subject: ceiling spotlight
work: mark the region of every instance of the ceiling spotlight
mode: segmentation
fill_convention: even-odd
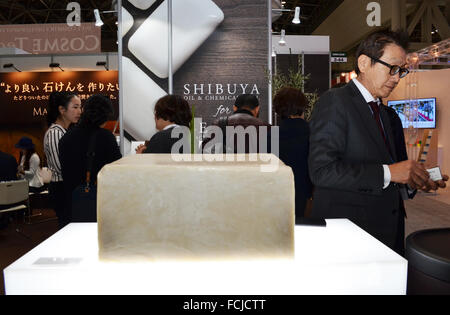
[[[61,68],[59,63],[50,63],[49,66],[51,68],[58,68],[63,72],[65,71]]]
[[[9,64],[5,64],[4,63],[3,68],[14,68],[17,72],[21,72],[22,71],[18,69],[14,66],[15,65],[11,63]]]
[[[285,32],[285,31],[283,28],[281,31],[281,36],[279,41],[278,44],[282,46],[286,45]]]
[[[107,62],[105,61],[98,61],[96,64],[96,66],[101,66],[105,67],[106,70],[109,71],[109,69],[107,65]]]
[[[292,19],[292,23],[296,24],[300,24],[301,23],[300,18],[300,7],[296,7],[295,10],[295,15],[293,21]]]
[[[94,15],[96,20],[95,25],[95,26],[100,27],[104,24],[100,16],[100,13],[98,9],[94,9]]]

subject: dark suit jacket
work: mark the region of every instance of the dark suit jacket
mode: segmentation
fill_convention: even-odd
[[[5,181],[16,180],[17,178],[18,165],[16,159],[11,155],[0,151],[0,181]]]
[[[284,119],[280,121],[279,130],[279,158],[287,165],[291,167],[294,174],[295,186],[295,210],[296,218],[304,217],[305,207],[306,201],[311,197],[312,185],[309,175],[308,167],[309,139],[310,133],[308,123],[302,119]]]
[[[172,127],[165,130],[162,130],[153,135],[151,139],[146,143],[147,148],[143,153],[153,153],[170,154],[172,149],[173,145],[181,139],[182,135],[179,136],[179,138],[172,138],[171,134],[174,127]],[[192,152],[182,152],[183,147],[180,147],[179,153],[183,153],[188,154]]]
[[[316,188],[314,198],[312,214],[314,217],[329,218],[347,218],[393,249],[400,233],[399,222],[403,220],[400,207],[401,201],[398,184],[390,183],[387,188],[383,190],[384,178],[383,164],[391,164],[398,161],[391,124],[384,107],[380,111],[381,117],[392,156],[386,146],[380,131],[366,102],[354,83],[351,82],[342,88],[329,90],[321,97],[316,106],[310,124],[311,131],[309,165],[311,179]]]

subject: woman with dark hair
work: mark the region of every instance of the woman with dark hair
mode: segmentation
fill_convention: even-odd
[[[27,179],[29,186],[29,191],[34,193],[38,193],[42,191],[44,186],[43,180],[40,175],[41,168],[40,167],[40,160],[39,156],[35,151],[35,146],[31,139],[27,137],[22,137],[19,141],[15,146],[17,148],[21,150],[19,159],[20,163],[18,167],[18,172],[20,177]]]
[[[52,174],[49,186],[49,196],[52,206],[55,211],[58,218],[59,227],[62,228],[69,222],[67,215],[64,211],[64,195],[63,178],[61,172],[61,166],[59,158],[59,142],[70,126],[78,122],[82,111],[80,98],[76,94],[68,92],[54,92],[50,94],[47,112],[47,122],[49,127],[44,136],[44,151],[46,156],[48,167]]]
[[[154,112],[156,128],[159,131],[144,145],[139,146],[136,150],[137,153],[171,153],[172,147],[179,139],[171,136],[173,129],[182,126],[189,128],[192,117],[191,110],[187,101],[183,99],[183,97],[176,95],[167,95],[158,100],[155,106]],[[182,152],[180,147],[180,152],[176,153],[192,153],[190,152]]]
[[[305,216],[306,201],[311,197],[312,191],[312,184],[309,177],[308,166],[309,138],[309,129],[308,124],[304,119],[304,110],[307,104],[307,100],[303,93],[299,90],[291,87],[283,87],[276,95],[273,102],[275,111],[280,118],[279,131],[279,157],[284,163],[292,168],[294,174],[295,186],[295,208],[296,220]]]
[[[72,193],[76,187],[86,182],[87,162],[87,155],[90,144],[93,143],[93,162],[91,172],[91,183],[96,182],[97,174],[104,165],[114,162],[122,157],[115,137],[111,132],[103,128],[108,120],[112,118],[113,114],[113,108],[109,99],[101,95],[93,95],[86,100],[78,125],[68,131],[60,141],[60,156],[62,175],[64,179],[64,185],[66,206],[66,210],[70,215],[71,221],[82,222],[92,222],[95,214],[85,217],[76,213],[71,213]]]

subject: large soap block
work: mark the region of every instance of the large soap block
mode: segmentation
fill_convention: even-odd
[[[104,167],[98,175],[98,193],[97,208],[100,259],[116,261],[171,260],[232,260],[294,258],[294,182],[292,170],[272,155],[271,158],[278,162],[278,168],[272,172],[261,172],[261,165],[265,162],[206,162],[175,162],[170,154],[142,154],[125,157]]]

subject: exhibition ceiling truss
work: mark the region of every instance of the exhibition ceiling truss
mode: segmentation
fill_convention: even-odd
[[[34,24],[57,23],[65,23],[69,11],[66,10],[67,4],[74,0],[0,0],[0,25],[15,24]],[[273,23],[274,32],[280,32],[282,28],[286,29],[286,34],[308,35],[330,15],[344,0],[287,0],[282,2],[285,8],[294,10],[297,6],[301,8],[300,24],[292,24],[292,20],[294,16],[294,12],[284,12],[278,20]],[[82,22],[93,22],[95,19],[93,10],[98,8],[100,12],[107,10],[114,10],[116,0],[108,0],[104,1],[92,0],[77,0],[81,8],[81,18]],[[115,24],[117,17],[113,14],[103,14],[102,19],[105,24],[102,28],[102,38],[115,44],[117,37],[117,27]]]
[[[0,0],[0,25],[23,24],[36,24],[59,23],[66,23],[68,14],[71,12],[66,10],[67,5],[74,0]],[[102,14],[101,17],[104,23],[101,29],[102,35],[102,51],[117,51],[117,27],[116,23],[117,19],[117,14]],[[107,11],[116,10],[115,6],[116,0],[106,0],[102,1],[90,0],[75,0],[80,4],[81,14],[81,22],[95,22],[94,9],[98,9],[100,12]]]
[[[420,50],[413,54],[413,58],[417,58],[417,62],[419,63],[419,66],[440,66],[444,68],[450,67],[450,38],[432,45],[421,50]]]
[[[416,6],[414,12],[407,18],[407,30],[413,42],[426,43],[435,43],[450,38],[449,14],[449,2],[422,0]]]
[[[410,36],[411,41],[415,43],[422,43],[421,48],[426,46],[425,44],[437,43],[449,37],[449,26],[448,22],[450,18],[450,1],[440,0],[404,0],[404,8],[402,8],[406,13],[405,20],[406,28]],[[331,15],[342,3],[355,0],[281,0],[284,9],[290,9],[290,12],[285,12],[272,23],[273,33],[280,33],[283,28],[285,31],[286,35],[311,35],[325,20],[329,19]],[[294,11],[297,6],[301,7],[300,24],[293,24]],[[391,28],[391,22],[389,19],[388,23],[381,25],[387,29]],[[363,11],[361,17],[365,19],[369,11]],[[390,8],[384,8],[384,12],[391,14],[392,9]],[[392,3],[384,1],[384,4],[390,5]],[[355,38],[355,42],[359,41],[359,38]],[[351,33],[346,36],[352,36]]]
[[[342,4],[346,1],[355,1],[353,0],[272,0],[273,3],[279,3],[286,11],[280,12],[278,17],[273,21],[272,27],[273,33],[280,33],[284,28],[286,35],[310,35]],[[422,43],[421,48],[439,42],[448,38],[449,30],[448,22],[449,16],[449,1],[439,0],[404,0],[408,8],[414,7],[414,9],[409,9],[406,24],[412,42]],[[67,5],[74,0],[0,0],[0,25],[23,24],[65,23],[68,17]],[[93,0],[77,0],[81,9],[81,22],[95,22],[94,9],[99,9],[104,24],[101,28],[102,36],[102,51],[117,51],[117,14],[105,14],[104,11],[115,11],[117,0],[107,0],[103,1]],[[296,7],[300,7],[300,24],[292,23]],[[391,27],[387,25],[382,25],[387,28]],[[359,39],[355,38],[355,42]]]

